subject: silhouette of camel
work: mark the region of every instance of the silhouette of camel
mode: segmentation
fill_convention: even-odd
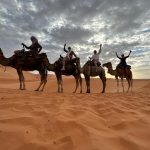
[[[108,69],[108,73],[112,75],[113,77],[114,75],[117,81],[117,92],[119,92],[119,81],[118,77],[122,78],[121,79],[121,80],[123,91],[124,93],[124,89],[123,78],[127,78],[126,79],[128,83],[128,87],[127,92],[128,92],[131,86],[131,92],[132,90],[133,81],[132,76],[132,71],[129,69],[125,69],[127,70],[119,68],[118,68],[114,70],[113,71],[112,63],[110,62],[106,62],[108,63],[103,64],[103,67],[106,67]]]
[[[70,61],[66,62],[65,69],[66,70],[62,70],[63,64],[63,58],[61,55],[60,57],[56,62],[55,60],[54,64],[49,63],[49,61],[45,60],[48,61],[44,63],[46,64],[48,70],[51,71],[53,71],[55,74],[57,79],[58,91],[60,93],[64,92],[63,91],[63,88],[62,75],[70,76],[70,75],[74,76],[76,82],[76,86],[74,92],[73,92],[74,94],[77,90],[80,83],[80,93],[82,93],[82,79],[80,74],[80,70],[78,70],[76,65],[73,63],[80,64],[80,59],[78,57],[73,59]]]
[[[45,53],[40,54],[38,57],[39,58],[34,58],[30,56],[24,58],[21,56],[19,56],[15,54],[9,58],[6,58],[3,54],[1,47],[0,50],[0,64],[4,66],[8,66],[12,67],[16,69],[19,77],[20,87],[19,89],[21,90],[25,90],[26,89],[25,84],[25,79],[23,73],[23,71],[31,71],[38,70],[41,77],[41,81],[40,84],[36,90],[37,91],[39,91],[40,87],[42,92],[44,89],[45,85],[47,81],[47,70],[43,60],[46,59],[47,59],[47,57]],[[42,89],[41,87],[43,85]]]
[[[88,60],[84,65],[82,68],[82,72],[84,75],[86,83],[87,89],[86,93],[90,93],[90,76],[92,77],[99,76],[102,82],[103,86],[102,93],[106,92],[105,91],[106,85],[106,78],[104,69],[100,66],[98,67],[97,68],[91,60]]]

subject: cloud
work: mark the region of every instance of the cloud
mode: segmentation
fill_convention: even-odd
[[[86,43],[86,40],[90,39],[88,38],[92,36],[92,34],[95,34],[93,32],[87,29],[81,28],[83,27],[69,25],[65,25],[67,26],[64,26],[56,28],[53,29],[50,34],[51,34],[52,38],[52,40],[54,40],[61,43],[66,43],[68,41],[71,43],[77,44],[76,43],[80,44],[85,43]]]
[[[66,43],[72,47],[73,49],[81,59],[81,63],[84,64],[88,57],[93,54],[93,50],[98,50],[101,42],[103,45],[103,49],[100,58],[102,62],[111,61],[116,65],[118,61],[115,55],[115,50],[119,54],[123,53],[128,54],[129,49],[133,50],[131,57],[128,61],[133,67],[137,73],[144,68],[144,72],[149,78],[148,72],[147,72],[150,66],[148,58],[150,54],[150,47],[149,43],[150,39],[150,34],[149,30],[150,22],[149,20],[150,12],[149,8],[150,4],[150,0],[112,0],[76,0],[72,1],[68,0],[25,0],[1,0],[0,3],[0,46],[5,50],[4,53],[8,56],[12,55],[14,50],[22,48],[20,43],[24,42],[30,45],[30,36],[35,35],[43,47],[43,51],[47,52],[50,61],[54,62],[59,56],[59,54],[66,55],[63,52],[63,44]],[[138,59],[138,64],[136,60],[136,59]]]

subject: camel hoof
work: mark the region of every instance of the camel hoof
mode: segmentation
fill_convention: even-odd
[[[88,93],[90,93],[90,91],[85,92]]]
[[[37,88],[35,91],[39,91]]]
[[[105,91],[100,92],[103,93],[105,93]]]

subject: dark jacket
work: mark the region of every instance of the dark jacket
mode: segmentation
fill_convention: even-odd
[[[130,55],[123,57],[119,57],[116,52],[116,56],[120,59],[120,64],[119,62],[118,66],[123,67],[124,67],[128,66],[126,62],[126,59],[130,56],[131,50],[129,54]]]
[[[28,47],[29,46],[24,45],[26,49],[30,49],[31,54],[36,55],[42,50],[42,46],[38,43],[33,43],[32,45]]]

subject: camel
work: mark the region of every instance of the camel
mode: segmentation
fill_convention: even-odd
[[[108,73],[112,75],[113,77],[114,75],[117,81],[117,92],[119,92],[119,81],[118,77],[122,78],[121,79],[121,80],[123,91],[124,93],[124,89],[123,78],[127,78],[126,79],[128,83],[128,86],[127,93],[131,87],[131,92],[132,90],[133,81],[132,76],[132,72],[130,69],[126,70],[128,69],[125,70],[120,68],[115,68],[117,69],[113,70],[112,63],[110,62],[107,63],[103,64],[103,67],[106,67],[108,69]]]
[[[84,75],[86,83],[87,89],[86,93],[90,93],[90,76],[93,77],[99,76],[102,82],[103,86],[102,93],[105,93],[106,83],[106,78],[104,69],[100,66],[96,67],[92,61],[90,60],[88,60],[84,65],[82,68],[82,72]]]
[[[36,58],[36,59],[30,56],[26,57],[23,59],[22,57],[15,54],[9,58],[6,58],[3,53],[2,49],[0,47],[0,64],[4,66],[8,66],[12,67],[16,69],[19,77],[20,86],[19,89],[21,90],[25,90],[26,88],[25,83],[25,79],[23,73],[23,71],[31,71],[38,70],[41,77],[41,81],[40,84],[36,90],[37,91],[39,91],[41,87],[41,92],[42,91],[43,91],[47,81],[47,70],[45,65],[43,59],[47,59],[47,57],[45,53],[43,53],[38,56],[40,58]]]
[[[47,67],[48,71],[53,71],[55,73],[57,80],[58,89],[58,93],[62,93],[63,92],[63,88],[62,75],[70,76],[70,75],[74,76],[76,82],[76,86],[74,92],[72,93],[76,93],[77,90],[80,83],[80,93],[82,93],[82,79],[80,73],[80,71],[76,69],[78,67],[73,63],[77,62],[75,63],[80,64],[80,59],[78,58],[71,59],[73,60],[71,61],[66,62],[65,69],[66,70],[62,70],[63,64],[63,58],[61,55],[60,57],[56,62],[55,60],[54,64],[49,63],[48,61],[46,62],[45,63]]]

